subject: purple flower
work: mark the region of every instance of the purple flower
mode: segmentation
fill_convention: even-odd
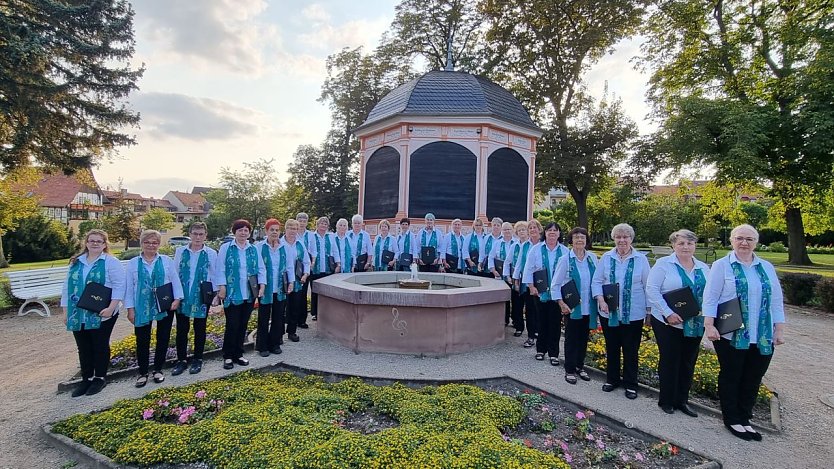
[[[511,441],[511,439],[508,435],[504,434],[502,434],[502,436],[503,440],[507,442]]]
[[[170,403],[166,400],[159,400],[157,404],[162,407],[168,407]]]
[[[178,422],[181,424],[185,424],[188,420],[191,414],[183,413],[178,417]]]
[[[640,453],[639,452],[635,454],[634,458],[638,461],[642,462],[645,461],[645,457]]]
[[[588,433],[586,436],[586,438],[590,441],[594,441],[595,439],[593,435],[594,434]]]
[[[628,462],[630,459],[628,455],[624,453],[621,453],[621,458],[623,462]]]
[[[603,441],[601,440],[596,440],[597,447],[601,450],[603,450],[605,449],[605,445]]]
[[[567,452],[568,448],[568,446],[564,441],[560,441],[559,444],[563,452]]]
[[[572,462],[572,457],[569,453],[565,453],[564,456],[564,458],[565,462],[570,463]]]
[[[149,408],[144,410],[142,414],[143,420],[149,420],[153,418],[154,413],[154,409],[153,408]]]
[[[586,418],[586,414],[581,411],[577,411],[577,412],[575,415],[576,419],[581,420]]]
[[[199,399],[201,399],[205,398],[207,394],[205,390],[200,390],[195,393],[195,397]]]

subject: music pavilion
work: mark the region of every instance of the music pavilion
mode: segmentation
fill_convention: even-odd
[[[361,143],[360,161],[359,213],[363,215],[369,233],[375,234],[377,221],[387,218],[392,224],[392,233],[397,233],[396,222],[403,217],[410,217],[413,226],[422,226],[425,213],[434,213],[438,224],[447,230],[452,219],[461,218],[468,229],[475,216],[488,221],[497,216],[508,222],[531,219],[532,215],[536,143],[543,133],[533,122],[528,112],[514,96],[502,87],[482,77],[455,71],[432,71],[393,90],[373,108],[365,122],[353,131]]]

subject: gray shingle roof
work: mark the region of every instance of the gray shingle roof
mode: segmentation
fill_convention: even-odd
[[[479,116],[492,117],[535,130],[539,130],[530,117],[528,112],[515,97],[501,86],[484,78],[463,72],[445,71],[433,71],[400,86],[381,99],[372,110],[364,123],[360,126],[356,130],[394,116]]]

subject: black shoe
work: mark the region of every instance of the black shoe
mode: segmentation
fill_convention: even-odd
[[[625,397],[632,400],[636,399],[638,396],[638,395],[637,391],[628,389],[626,389],[625,392]]]
[[[522,331],[515,331],[513,334],[514,337],[520,337],[522,335]]]
[[[186,362],[184,361],[178,361],[171,372],[172,377],[173,376],[177,376],[181,374],[186,370],[187,366]]]
[[[243,357],[239,357],[234,360],[235,363],[241,366],[248,366],[249,364],[249,360]]]
[[[230,359],[225,359],[224,362],[223,368],[227,370],[233,369],[234,367],[234,362]]]
[[[202,360],[200,359],[194,359],[191,364],[189,371],[190,374],[199,374],[202,368]]]
[[[292,334],[288,334],[288,339],[293,342],[299,342],[300,339],[298,335],[294,333]]]
[[[617,385],[606,383],[602,385],[602,391],[607,392],[611,392],[618,388],[619,386]]]
[[[317,315],[312,315],[311,317],[312,321],[317,321]]]
[[[264,351],[260,351],[259,354],[262,357],[268,357],[270,354],[270,352],[266,350],[262,350]]]
[[[535,346],[536,342],[534,338],[529,338],[524,342],[523,346],[526,348],[530,348],[534,346]]]
[[[583,369],[579,369],[576,373],[579,377],[581,379],[584,381],[590,381],[591,379],[587,372]]]
[[[272,354],[281,354],[282,352],[282,348],[281,350],[280,346],[275,346],[271,351]]]
[[[698,414],[693,410],[686,404],[684,404],[676,407],[676,409],[681,411],[684,414],[690,417],[698,417]]]
[[[745,428],[746,433],[750,435],[751,439],[754,441],[762,441],[762,434],[754,430],[752,431],[746,429],[748,428]]]
[[[93,378],[92,383],[86,393],[87,396],[91,396],[97,394],[103,390],[107,383],[104,378]]]
[[[736,437],[746,441],[749,441],[753,438],[751,433],[744,431],[738,432],[740,431],[735,430],[730,426],[732,425],[725,424],[725,427],[730,431],[732,435],[736,436]]]
[[[71,396],[74,397],[79,397],[86,394],[88,390],[92,384],[92,379],[88,380],[82,380],[74,390],[72,391]]]
[[[675,409],[673,406],[669,405],[661,405],[659,402],[658,405],[665,413],[670,414],[674,414]]]
[[[309,327],[309,325],[305,323],[297,325],[299,326],[297,327],[303,329],[308,329]]]

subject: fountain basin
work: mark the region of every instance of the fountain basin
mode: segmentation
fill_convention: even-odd
[[[491,346],[505,340],[505,304],[510,297],[510,288],[501,280],[457,274],[421,273],[419,279],[431,281],[432,290],[401,289],[397,287],[398,281],[410,279],[411,274],[407,272],[370,272],[332,275],[312,282],[313,292],[318,294],[318,335],[357,352],[382,352],[439,356],[470,351]]]

